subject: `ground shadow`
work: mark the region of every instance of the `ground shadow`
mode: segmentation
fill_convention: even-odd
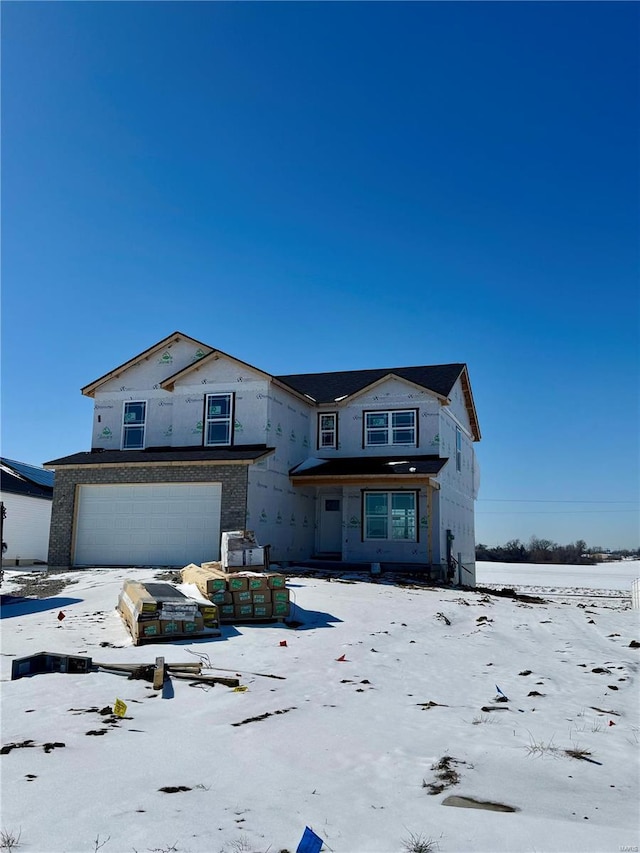
[[[35,598],[7,595],[2,595],[0,598],[0,619],[4,619],[37,613],[55,609],[59,610],[70,606],[73,604],[81,603],[83,599],[66,597]]]
[[[333,627],[333,623],[341,623],[343,620],[331,614],[321,611],[311,610],[307,610],[299,605],[291,602],[290,614],[287,618],[285,624],[290,628],[294,628],[297,630],[304,630],[316,628],[322,628]]]

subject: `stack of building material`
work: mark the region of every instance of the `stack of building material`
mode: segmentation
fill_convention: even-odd
[[[205,603],[189,598],[170,584],[152,582],[143,584],[133,580],[126,579],[118,600],[118,610],[130,631],[136,645],[146,641],[159,641],[186,637],[219,635],[219,616],[217,606],[212,602]]]
[[[200,566],[191,564],[182,569],[182,582],[195,584],[201,593],[217,605],[220,621],[225,623],[239,621],[273,619],[279,620],[289,615],[290,604],[289,591],[286,587],[286,576],[277,573],[248,571],[226,572],[219,568],[219,564],[207,563]]]
[[[258,545],[253,531],[246,530],[226,531],[221,534],[221,562],[223,570],[233,572],[243,568],[250,568],[254,571],[263,572],[268,570],[267,549]]]

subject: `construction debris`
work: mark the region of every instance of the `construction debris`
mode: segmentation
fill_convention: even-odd
[[[90,657],[57,655],[50,653],[42,652],[35,655],[14,660],[12,664],[12,680],[37,674],[57,672],[70,674],[104,672],[126,676],[130,679],[139,679],[151,682],[156,690],[161,689],[164,682],[169,677],[213,685],[218,684],[234,688],[240,686],[239,677],[208,675],[202,675],[202,662],[165,663],[164,657],[157,657],[154,663],[133,663],[129,664],[93,662]],[[281,676],[269,675],[264,677],[281,678]]]

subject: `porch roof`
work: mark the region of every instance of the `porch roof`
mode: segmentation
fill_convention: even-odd
[[[308,483],[330,477],[337,480],[341,478],[352,480],[356,478],[379,479],[383,481],[401,478],[406,479],[430,477],[437,476],[449,459],[433,455],[409,457],[405,456],[356,457],[312,458],[291,469],[289,475],[294,482],[303,480]]]

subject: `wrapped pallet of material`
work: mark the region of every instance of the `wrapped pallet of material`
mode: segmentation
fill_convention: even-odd
[[[258,545],[253,531],[244,530],[242,531],[226,531],[222,533],[221,542],[221,561],[223,569],[230,570],[245,567],[266,567],[266,549]]]
[[[218,606],[220,622],[225,623],[241,621],[272,619],[281,619],[289,615],[289,591],[286,587],[286,576],[273,572],[258,572],[250,570],[230,572],[211,567],[197,566],[190,564],[181,570],[183,582],[195,584],[199,591]]]
[[[212,636],[211,629],[218,629],[219,619],[217,606],[209,601],[200,601],[190,598],[169,584],[149,582],[144,584],[127,579],[124,583],[118,599],[118,609],[133,638],[136,645],[146,640],[163,639],[170,637],[203,635],[207,628],[207,636]]]
[[[182,582],[195,584],[201,593],[207,597],[212,593],[220,591],[225,591],[227,587],[225,574],[220,570],[215,570],[196,565],[192,563],[184,567],[181,571]]]

